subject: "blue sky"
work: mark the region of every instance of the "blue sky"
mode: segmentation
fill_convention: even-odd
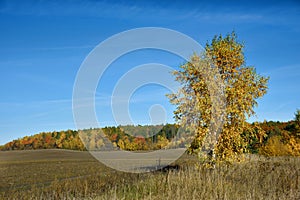
[[[270,76],[269,91],[259,102],[259,106],[256,110],[258,116],[251,118],[252,121],[273,120],[285,121],[293,118],[293,114],[300,105],[300,4],[296,1],[269,2],[265,1],[242,1],[238,3],[231,1],[216,1],[212,3],[197,1],[131,1],[51,1],[0,1],[0,71],[1,77],[0,92],[0,145],[13,139],[43,131],[49,131],[69,129],[75,129],[72,112],[72,94],[74,81],[81,64],[90,51],[101,42],[114,34],[134,28],[145,27],[161,27],[173,29],[188,35],[203,45],[217,34],[226,34],[236,30],[239,40],[245,42],[245,54],[247,65],[252,65],[256,67],[258,73]],[[96,92],[96,106],[98,119],[101,126],[114,124],[109,105],[111,93],[114,85],[120,77],[130,69],[138,65],[151,62],[162,63],[175,68],[183,61],[176,56],[153,50],[138,51],[119,58],[106,72]],[[164,95],[169,90],[155,85],[149,85],[141,88],[133,94],[131,107],[132,115],[136,122],[145,123],[149,122],[148,107],[154,104],[166,105],[167,121],[172,122],[172,109]]]

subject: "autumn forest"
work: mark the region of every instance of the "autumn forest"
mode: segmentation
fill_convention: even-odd
[[[251,132],[246,130],[243,132],[242,136],[247,145],[245,153],[251,153],[272,156],[292,155],[296,156],[300,156],[300,136],[299,121],[297,121],[298,111],[295,115],[295,119],[287,122],[281,122],[267,121],[251,124],[255,131]],[[134,125],[111,127],[105,127],[101,129],[105,135],[112,143],[115,149],[119,149],[131,151],[144,150],[151,150],[160,149],[169,144],[178,131],[178,125],[172,124],[163,125],[133,126]],[[30,136],[28,136],[14,140],[0,147],[2,151],[13,150],[53,149],[67,149],[83,151],[90,150],[97,146],[97,141],[99,144],[99,140],[89,141],[86,143],[92,146],[86,148],[79,136],[78,131],[72,130],[62,131],[44,132]],[[99,129],[86,129],[86,134],[99,131]],[[136,135],[138,137],[133,137],[132,135]],[[150,135],[152,137],[146,137]]]

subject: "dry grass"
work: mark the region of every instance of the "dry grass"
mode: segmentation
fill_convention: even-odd
[[[244,163],[229,165],[222,164],[218,165],[212,170],[196,165],[196,158],[185,155],[177,162],[179,168],[170,168],[163,171],[141,174],[133,174],[118,172],[104,166],[94,159],[86,152],[76,152],[61,150],[45,150],[43,151],[32,151],[0,152],[0,199],[131,199],[235,199],[300,199],[300,158],[290,157],[276,157],[270,158],[251,156]]]

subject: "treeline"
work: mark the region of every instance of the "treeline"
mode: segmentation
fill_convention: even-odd
[[[45,149],[67,149],[84,151],[85,150],[98,150],[109,143],[104,141],[106,139],[110,140],[114,150],[119,148],[130,151],[141,150],[149,150],[160,149],[170,144],[173,136],[177,134],[178,126],[173,124],[168,124],[166,125],[154,125],[140,126],[142,125],[135,126],[131,125],[114,127],[94,128],[77,131],[71,130],[64,131],[44,132],[30,136],[28,136],[14,140],[0,147],[1,150],[22,150]],[[181,142],[184,148],[183,141],[176,144],[179,147]]]
[[[264,130],[265,136],[263,139],[263,143],[255,149],[253,149],[254,151],[264,155],[271,156],[282,156],[287,155],[300,156],[300,124],[298,120],[286,122],[274,122],[272,121],[260,123],[260,127]]]
[[[18,150],[41,149],[67,149],[84,151],[85,150],[95,150],[104,148],[111,149],[121,149],[130,151],[143,150],[154,150],[163,148],[167,146],[185,147],[184,140],[185,142],[184,136],[180,136],[175,142],[172,140],[177,133],[179,129],[178,125],[172,124],[168,124],[166,125],[157,125],[135,126],[131,125],[125,126],[109,127],[90,129],[79,131],[70,130],[64,131],[44,132],[34,135],[21,138],[10,142],[0,147],[1,150]],[[263,121],[265,122],[251,124],[252,127],[251,131],[244,130],[243,137],[247,145],[247,152],[271,156],[288,155],[300,156],[300,127],[296,121],[283,122]],[[104,146],[108,144],[113,145],[109,147]],[[106,143],[105,139],[111,141]],[[104,137],[100,135],[104,133]]]
[[[52,148],[61,149],[81,150],[85,150],[85,148],[79,136],[77,131],[72,130],[69,130],[65,131],[44,132],[30,136],[26,136],[22,138],[17,139],[10,142],[1,147],[1,150],[22,150],[43,149],[54,149]]]

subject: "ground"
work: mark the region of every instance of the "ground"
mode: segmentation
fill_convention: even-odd
[[[184,155],[178,161],[167,168],[156,172],[138,174],[136,173],[128,173],[116,171],[107,167],[96,160],[87,152],[64,150],[32,150],[28,151],[6,151],[0,152],[0,199],[114,199],[226,199],[300,199],[300,157],[273,157],[269,158],[253,155],[247,155],[243,163],[229,164],[217,164],[215,169],[210,169],[205,167],[198,162],[195,156]]]

